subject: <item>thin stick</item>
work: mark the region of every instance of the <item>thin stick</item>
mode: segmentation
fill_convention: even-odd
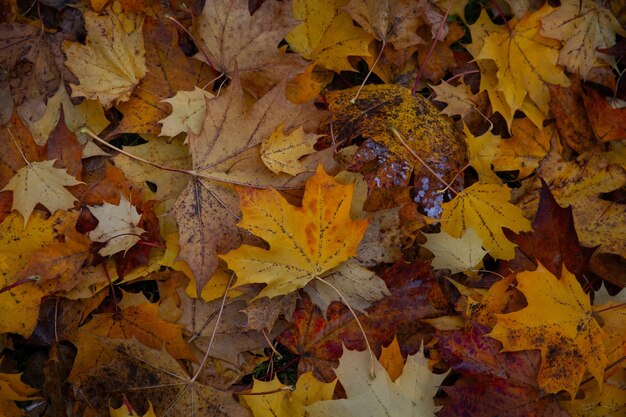
[[[386,40],[384,40],[383,39],[381,48],[379,53],[368,72],[355,95],[350,101],[353,105],[355,103],[358,98],[359,95],[368,79],[371,75],[373,71],[374,68],[378,62],[381,57],[385,47],[386,47]]]
[[[227,297],[228,292],[236,274],[232,273],[223,295],[222,301],[218,315],[216,319],[215,326],[211,335],[211,337],[203,359],[198,369],[193,377],[189,383],[194,383],[197,379],[201,373],[205,366],[207,362],[209,357],[209,353],[215,338],[219,324],[224,308]]]
[[[416,152],[407,145],[402,136],[394,126],[388,126],[391,132],[409,152],[415,158],[436,178],[443,184],[448,188],[456,195],[458,195],[458,193],[455,189],[451,188],[451,184],[449,184],[442,178],[433,170],[429,166],[426,162],[422,160]]]
[[[278,352],[270,340],[267,334],[264,329],[261,329],[261,332],[265,340],[268,344],[269,348],[272,350],[273,354],[277,356],[279,358],[277,359],[282,359],[282,355]]]
[[[450,12],[455,0],[450,0],[448,7],[442,19],[432,44],[423,62],[417,75],[413,86],[411,91],[413,95],[417,90],[417,88],[421,81],[426,64],[429,60],[432,54],[437,43],[442,29]]]
[[[16,147],[27,165],[31,165],[31,164],[26,157],[10,129],[7,126],[7,130],[13,141]]]
[[[370,372],[370,376],[373,380],[376,376],[375,371],[375,365],[376,359],[366,334],[362,325],[358,317],[354,311],[341,292],[333,285],[317,276],[314,276],[317,280],[332,288],[340,297],[343,302],[347,307],[355,319],[358,326],[362,334],[368,351],[370,355],[371,365]]]

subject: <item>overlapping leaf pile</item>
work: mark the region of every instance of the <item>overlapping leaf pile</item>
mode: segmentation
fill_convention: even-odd
[[[626,411],[626,315],[625,284],[626,88],[623,81],[626,14],[618,2],[562,1],[559,6],[537,2],[302,0],[156,2],[144,0],[7,1],[0,17],[0,416],[416,416],[623,416]]]

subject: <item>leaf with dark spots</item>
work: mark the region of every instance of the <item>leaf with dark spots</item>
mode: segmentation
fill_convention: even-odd
[[[575,226],[571,206],[564,208],[559,205],[550,191],[543,178],[539,204],[533,225],[533,231],[516,234],[507,230],[506,235],[513,242],[518,245],[515,252],[515,258],[502,265],[502,270],[524,271],[536,269],[538,261],[555,275],[560,276],[563,265],[581,280],[586,270],[590,259],[596,248],[590,248],[580,245]]]
[[[355,155],[350,170],[358,171],[365,175],[370,193],[396,186],[398,191],[409,184],[412,172],[414,176],[415,201],[432,217],[440,217],[443,195],[437,191],[447,187],[411,153],[416,154],[441,178],[448,183],[454,182],[456,175],[467,162],[465,143],[459,133],[449,121],[438,114],[437,110],[431,103],[420,96],[412,95],[409,90],[395,85],[368,85],[361,90],[356,101],[357,88],[331,92],[325,97],[333,116],[333,134],[337,141],[349,142],[359,137],[366,138]],[[407,147],[392,132],[393,128],[401,134]],[[452,188],[460,190],[463,186],[455,183]]]
[[[443,296],[443,291],[431,272],[429,263],[421,263],[408,264],[400,261],[381,275],[391,294],[367,309],[367,316],[361,315],[359,317],[369,341],[376,354],[380,353],[381,347],[388,345],[396,334],[404,354],[411,354],[417,352],[423,339],[429,339],[432,334],[432,328],[419,320],[445,315],[448,310],[447,302]],[[308,297],[303,297],[298,303],[291,320],[295,326],[278,337],[278,341],[294,353],[300,355],[298,370],[299,374],[312,370],[318,378],[328,382],[336,378],[332,368],[337,366],[339,358],[343,352],[342,343],[349,350],[361,350],[366,349],[363,336],[353,316],[346,307],[338,303],[331,304],[325,317],[317,306],[313,305]]]

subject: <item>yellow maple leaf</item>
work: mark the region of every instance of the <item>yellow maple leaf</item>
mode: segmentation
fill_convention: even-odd
[[[296,19],[304,21],[288,33],[285,39],[293,50],[301,54],[304,58],[312,60],[324,67],[336,72],[345,71],[354,71],[348,60],[348,56],[369,56],[369,43],[374,38],[362,29],[353,25],[350,15],[340,8],[348,2],[344,0],[294,0],[292,6],[293,15]]]
[[[427,241],[423,246],[435,255],[432,264],[434,269],[449,269],[452,274],[465,271],[470,271],[480,263],[487,252],[482,249],[482,241],[474,229],[468,228],[461,238],[456,239],[445,232],[430,234],[426,234]]]
[[[124,396],[124,402],[120,407],[116,409],[109,405],[109,409],[110,417],[141,417]],[[142,417],[156,417],[154,412],[153,407],[150,401],[148,401],[148,408],[147,412]]]
[[[558,279],[540,264],[535,271],[517,274],[518,288],[525,296],[528,306],[522,310],[508,314],[496,315],[497,323],[489,335],[502,343],[505,351],[516,351],[537,349],[541,351],[542,360],[538,376],[540,387],[550,394],[565,390],[574,398],[586,369],[601,383],[603,379],[604,369],[608,362],[603,341],[604,332],[592,316],[590,301],[573,274],[563,268],[562,277]]]
[[[290,175],[296,175],[303,172],[307,169],[306,165],[299,161],[301,157],[315,152],[314,146],[319,135],[309,132],[305,132],[303,126],[300,126],[294,130],[288,133],[284,133],[284,123],[281,123],[271,135],[269,138],[262,142],[260,151],[262,160],[266,167],[275,173],[284,172]]]
[[[12,374],[0,373],[0,416],[5,417],[19,417],[27,415],[23,411],[19,409],[15,403],[15,401],[31,401],[37,398],[33,397],[37,390],[25,384],[21,380],[21,374]],[[0,364],[2,361],[2,357],[0,357]]]
[[[116,14],[111,11],[101,16],[89,10],[84,12],[87,37],[85,45],[75,42],[64,41],[63,50],[67,56],[66,65],[79,80],[79,85],[72,84],[72,96],[99,100],[104,107],[109,108],[116,102],[128,100],[133,90],[146,73],[145,52],[142,29],[143,25],[143,18],[137,17],[134,21],[122,14]]]
[[[241,399],[250,409],[255,417],[306,417],[305,407],[319,401],[332,399],[337,380],[328,383],[324,383],[320,381],[314,376],[312,372],[308,372],[301,375],[296,382],[295,390],[292,392],[275,377],[272,381],[266,382],[260,381],[255,379],[250,395],[240,394]]]
[[[46,207],[53,213],[58,210],[66,210],[74,207],[75,197],[63,187],[76,185],[83,183],[69,175],[65,169],[56,168],[53,166],[57,159],[45,161],[29,163],[18,171],[1,191],[13,190],[13,199],[12,208],[20,212],[23,216],[25,226],[35,206],[39,203]]]
[[[515,245],[506,238],[502,230],[505,227],[515,232],[531,230],[531,224],[529,220],[523,217],[521,210],[509,202],[510,196],[510,188],[501,185],[476,183],[461,192],[450,202],[442,204],[443,210],[441,221],[442,230],[456,238],[460,238],[470,226],[476,231],[483,242],[483,247],[494,257],[500,259],[513,259]]]
[[[382,348],[381,354],[379,358],[379,361],[382,366],[387,372],[391,380],[394,381],[401,375],[404,367],[404,359],[401,353],[400,346],[396,335],[392,342],[387,346]]]
[[[549,93],[546,83],[556,84],[566,87],[571,84],[562,69],[557,66],[560,43],[552,39],[546,38],[539,33],[541,28],[541,19],[552,10],[548,5],[535,12],[527,14],[521,20],[514,19],[509,22],[510,32],[503,26],[492,27],[486,24],[484,30],[486,35],[479,53],[475,56],[477,60],[493,60],[497,66],[497,84],[494,89],[503,93],[506,102],[512,111],[521,109],[527,96],[535,103],[545,116],[549,109]]]
[[[301,208],[291,205],[273,188],[266,189],[240,188],[239,193],[243,220],[238,223],[239,226],[266,240],[270,246],[269,250],[245,244],[221,257],[238,276],[235,287],[251,283],[266,283],[267,285],[256,298],[284,295],[303,287],[310,281],[355,255],[357,248],[369,221],[366,219],[354,221],[350,218],[350,209],[354,185],[340,185],[319,166],[315,175],[307,181]]]
[[[496,149],[501,139],[500,136],[494,134],[488,131],[479,136],[474,136],[469,129],[467,125],[463,124],[463,130],[465,134],[469,157],[469,163],[477,173],[480,181],[484,183],[502,184],[502,180],[496,175],[492,169],[492,162],[496,155]]]

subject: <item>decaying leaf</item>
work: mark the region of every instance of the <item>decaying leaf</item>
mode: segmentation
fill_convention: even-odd
[[[543,267],[539,265],[536,271],[517,274],[517,287],[525,296],[529,306],[519,311],[497,316],[497,323],[489,335],[503,343],[504,351],[514,351],[537,349],[541,350],[542,362],[539,370],[538,379],[541,388],[548,392],[554,393],[564,390],[574,398],[587,369],[599,382],[603,380],[604,369],[608,363],[603,342],[604,332],[592,316],[590,301],[573,274],[563,268],[560,280]]]
[[[412,150],[441,178],[449,183],[466,163],[465,143],[452,124],[440,115],[435,107],[418,96],[412,95],[410,90],[394,85],[368,85],[363,88],[353,103],[357,88],[331,92],[325,96],[333,116],[333,137],[338,141],[351,141],[358,137],[366,138],[355,154],[349,169],[364,174],[371,193],[377,190],[395,190],[409,185],[412,175],[415,194],[414,201],[422,207],[430,217],[439,217],[444,196],[437,191],[447,187],[411,154]],[[402,143],[394,133],[393,128],[400,134],[410,151]],[[458,183],[453,183],[452,188],[460,190]]]

